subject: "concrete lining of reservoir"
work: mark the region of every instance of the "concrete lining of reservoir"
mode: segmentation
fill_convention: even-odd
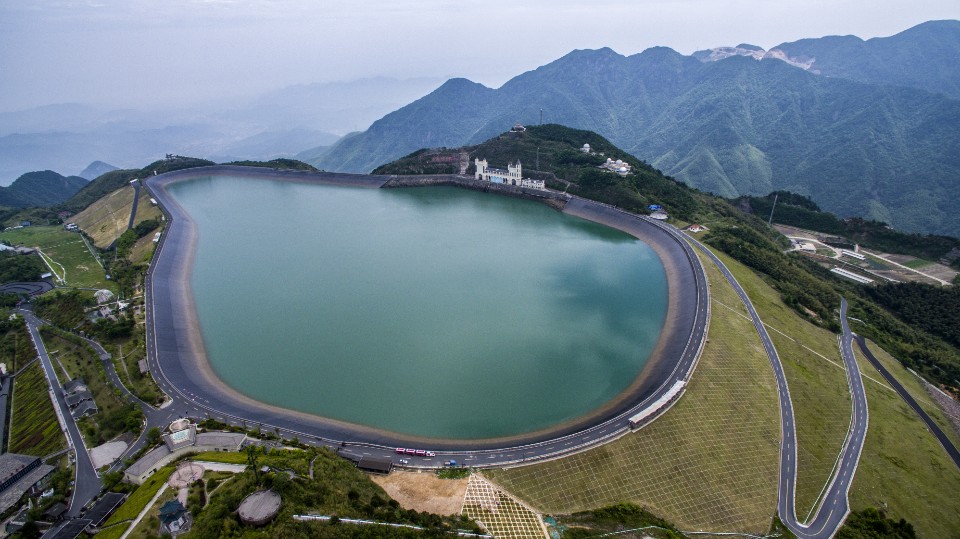
[[[176,171],[147,178],[144,182],[170,221],[156,249],[146,280],[147,345],[149,365],[161,388],[173,399],[174,410],[198,418],[211,417],[226,422],[298,437],[302,442],[335,447],[347,454],[391,455],[395,447],[421,447],[436,451],[439,456],[422,465],[437,466],[443,456],[466,456],[468,466],[502,465],[559,456],[610,441],[631,429],[628,419],[666,393],[676,382],[690,379],[705,341],[709,309],[708,289],[703,268],[681,232],[670,226],[599,203],[561,193],[500,186],[462,176],[383,176],[279,170],[261,168],[221,165]],[[423,438],[357,425],[275,406],[251,399],[226,385],[213,372],[207,359],[191,288],[191,275],[197,243],[196,224],[166,189],[173,183],[218,175],[240,176],[267,180],[373,188],[448,185],[544,202],[558,210],[626,232],[653,247],[663,265],[667,281],[668,304],[663,330],[646,366],[629,387],[604,406],[568,422],[546,429],[515,436],[472,440]]]

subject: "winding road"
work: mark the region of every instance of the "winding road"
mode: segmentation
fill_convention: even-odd
[[[867,430],[868,412],[865,392],[860,373],[852,348],[853,335],[847,323],[847,303],[845,298],[841,298],[840,318],[842,327],[841,350],[853,403],[850,426],[831,480],[824,492],[821,503],[812,519],[805,523],[799,521],[796,516],[795,499],[797,468],[797,446],[793,407],[784,371],[778,354],[755,308],[740,284],[722,261],[701,243],[691,239],[705,255],[711,259],[734,289],[747,309],[774,371],[777,384],[781,417],[780,472],[778,486],[778,513],[783,523],[800,539],[826,539],[832,537],[843,523],[849,511],[848,494],[859,460]]]

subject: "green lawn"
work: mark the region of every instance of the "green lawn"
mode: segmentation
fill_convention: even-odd
[[[960,472],[919,418],[894,391],[867,381],[866,386],[869,415],[868,434],[850,494],[852,510],[860,510],[872,506],[883,510],[894,520],[904,518],[913,524],[919,537],[943,538],[960,536]],[[866,375],[879,378],[879,374],[855,348],[861,371]],[[905,386],[908,381],[905,376],[897,376]],[[878,356],[879,348],[873,345],[870,349]]]
[[[922,259],[915,259],[902,263],[903,265],[912,269],[920,269],[932,265],[934,262]]]
[[[49,396],[47,382],[42,370],[42,366],[38,360],[15,378],[13,392],[13,409],[11,417],[9,452],[43,456],[63,449],[67,446]]]
[[[116,292],[116,285],[106,279],[104,271],[89,251],[79,234],[68,232],[59,226],[34,226],[0,232],[0,239],[12,244],[40,248],[57,276],[64,277],[66,282],[64,286],[90,288],[107,288]]]
[[[742,304],[712,264],[707,263],[712,296],[710,338],[686,393],[671,410],[645,428],[598,448],[550,462],[483,473],[540,511],[556,514],[567,514],[628,501],[643,505],[656,515],[674,522],[680,529],[765,533],[776,510],[778,466],[779,419],[775,384],[771,366]]]
[[[132,493],[110,518],[106,521],[105,526],[110,526],[128,520],[132,520],[136,517],[159,490],[175,469],[173,465],[162,468],[149,478]]]

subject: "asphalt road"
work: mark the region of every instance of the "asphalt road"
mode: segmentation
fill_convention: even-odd
[[[832,537],[843,523],[849,511],[848,493],[860,456],[867,429],[868,413],[865,393],[860,374],[852,349],[853,335],[847,323],[847,301],[841,297],[841,349],[853,403],[850,427],[831,479],[822,496],[822,501],[816,513],[809,522],[803,523],[796,518],[795,499],[797,468],[797,448],[794,415],[787,382],[778,354],[759,316],[747,295],[729,269],[706,247],[696,241],[698,246],[717,266],[727,281],[731,284],[746,307],[773,368],[777,384],[781,416],[780,472],[778,486],[778,512],[783,523],[800,539],[826,539]]]
[[[938,440],[958,468],[960,468],[960,452],[941,429],[919,405],[916,401],[888,370],[880,363],[867,346],[865,338],[859,335],[857,338],[858,345],[868,360],[880,373],[901,397],[919,416]]]
[[[145,446],[148,432],[151,428],[156,427],[162,430],[178,417],[170,407],[159,409],[141,400],[128,389],[118,375],[109,353],[105,351],[98,342],[84,337],[79,337],[92,346],[99,356],[110,383],[119,390],[122,399],[139,407],[145,416],[145,425],[137,439],[133,441],[119,458],[108,468],[108,472],[115,471],[123,467],[123,462]]]
[[[158,384],[173,400],[171,412],[199,419],[209,417],[231,424],[259,428],[310,444],[327,446],[352,459],[364,456],[393,460],[406,459],[411,467],[438,467],[451,458],[473,467],[500,466],[556,457],[601,444],[630,430],[629,418],[664,394],[676,380],[686,380],[695,366],[704,342],[710,303],[705,276],[699,262],[682,233],[669,226],[632,215],[612,207],[580,199],[570,200],[567,212],[644,234],[645,242],[653,238],[678,267],[676,285],[669,294],[676,295],[679,307],[675,322],[679,327],[668,346],[670,360],[661,362],[647,387],[613,414],[590,424],[576,424],[558,432],[518,441],[475,441],[419,440],[392,433],[375,431],[318,417],[254,404],[224,390],[197,372],[194,360],[201,345],[191,340],[196,333],[189,318],[189,274],[193,245],[192,222],[164,188],[171,181],[188,177],[224,173],[273,178],[292,178],[296,181],[380,187],[389,177],[338,174],[280,173],[265,169],[234,167],[210,167],[147,178],[147,186],[172,221],[162,237],[146,280],[147,345],[149,365]],[[395,447],[413,447],[437,451],[433,458],[396,455]]]
[[[81,435],[65,401],[64,394],[55,374],[54,368],[41,339],[37,327],[43,323],[29,311],[21,309],[20,313],[24,316],[32,339],[59,409],[59,413],[66,425],[66,435],[75,455],[75,483],[69,505],[68,516],[77,518],[85,505],[98,496],[102,489],[102,482],[98,473],[94,468]]]

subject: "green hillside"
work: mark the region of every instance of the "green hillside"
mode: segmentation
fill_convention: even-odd
[[[952,20],[926,22],[892,36],[863,40],[855,36],[832,36],[816,39],[805,39],[776,46],[790,57],[813,61],[810,68],[825,76],[845,78],[870,83],[906,86],[940,93],[955,99],[960,99],[960,64],[956,60],[960,55],[960,21]]]
[[[923,89],[821,76],[776,60],[757,61],[740,56],[707,63],[660,46],[626,58],[609,49],[575,51],[551,63],[518,76],[495,90],[461,79],[452,79],[429,95],[378,120],[365,132],[343,139],[310,163],[325,170],[365,172],[423,147],[451,147],[482,142],[517,123],[538,124],[541,113],[550,122],[595,131],[627,151],[692,186],[728,197],[765,194],[781,188],[810,196],[825,209],[844,217],[854,215],[885,222],[901,230],[947,234],[960,227],[960,139],[960,101]],[[947,81],[960,82],[956,69],[945,65],[947,54],[923,56],[923,69],[940,72]],[[890,45],[902,53],[922,46],[905,38]],[[935,31],[953,36],[955,24],[917,32],[917,40]]]
[[[53,206],[66,200],[88,184],[87,180],[78,176],[65,177],[51,170],[25,173],[9,186],[0,188],[0,206],[17,208]]]

